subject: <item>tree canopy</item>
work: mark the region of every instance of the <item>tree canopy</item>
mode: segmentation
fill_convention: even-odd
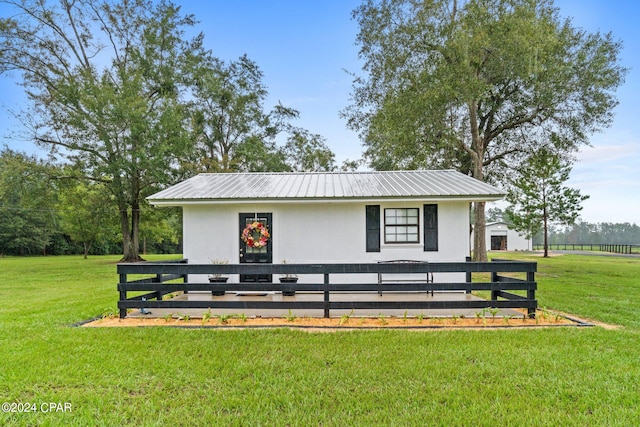
[[[56,192],[51,180],[51,166],[33,156],[29,156],[23,153],[19,153],[5,148],[0,153],[0,255],[8,253],[21,255],[46,254],[46,248],[50,243],[55,230],[56,215],[55,214]]]
[[[178,7],[164,1],[135,0],[118,2],[94,0],[81,1],[61,0],[57,3],[23,0],[5,2],[13,5],[20,12],[0,21],[0,72],[19,71],[32,108],[24,121],[32,139],[50,150],[52,156],[75,165],[87,179],[103,183],[114,198],[118,209],[123,240],[123,261],[138,260],[138,235],[140,210],[146,196],[176,178],[178,161],[190,148],[190,141],[184,129],[184,106],[180,98],[194,67],[203,53],[200,36],[188,40],[185,30],[196,22],[192,16],[181,16]]]
[[[264,75],[256,63],[243,54],[238,60],[227,63],[216,58],[209,58],[199,71],[194,82],[194,99],[191,103],[192,113],[192,130],[197,143],[196,162],[200,162],[198,169],[207,172],[229,172],[241,170],[286,170],[287,166],[276,147],[275,138],[282,132],[288,129],[290,120],[298,117],[298,111],[278,104],[269,112],[265,112],[264,103],[268,93],[263,81]]]
[[[336,169],[335,160],[335,155],[328,147],[324,138],[318,134],[313,134],[303,129],[297,128],[293,128],[288,139],[283,149],[284,154],[291,169],[298,172],[321,171],[330,171]],[[345,164],[343,168],[349,167]]]
[[[113,232],[118,229],[116,221],[118,217],[115,204],[111,203],[109,192],[104,189],[102,183],[88,183],[74,180],[58,192],[58,203],[57,214],[60,219],[60,229],[74,241],[82,244],[84,258],[86,259],[94,244],[103,239],[113,240]]]
[[[10,18],[0,18],[0,73],[16,72],[30,102],[29,110],[20,112],[27,137],[48,150],[53,160],[66,166],[67,177],[87,180],[99,185],[84,184],[76,188],[79,193],[96,200],[107,200],[114,204],[122,238],[123,261],[139,260],[141,224],[145,225],[144,239],[165,235],[171,224],[151,213],[148,221],[141,220],[141,212],[148,207],[144,198],[158,190],[198,172],[245,171],[282,171],[300,168],[333,168],[333,155],[320,137],[288,123],[300,113],[279,103],[269,112],[264,107],[267,92],[259,66],[245,55],[228,63],[213,57],[210,51],[204,49],[202,33],[190,38],[186,36],[196,23],[195,16],[181,14],[179,7],[168,1],[134,0],[60,0],[51,2],[36,0],[0,0],[17,11]],[[88,205],[62,212],[67,231],[90,246],[91,228],[78,228],[78,217]],[[276,136],[288,131],[289,143],[277,145]],[[98,189],[110,194],[95,194]],[[290,157],[303,153],[305,158]]]
[[[517,159],[535,152],[541,140],[550,141],[556,150],[570,152],[588,141],[590,134],[610,124],[617,100],[614,93],[627,71],[618,63],[621,44],[611,34],[589,33],[573,26],[570,19],[562,19],[552,0],[435,0],[426,2],[415,0],[367,0],[352,13],[361,28],[357,37],[364,73],[354,79],[351,105],[342,112],[352,129],[358,131],[366,147],[365,156],[375,169],[422,168],[455,168],[480,180],[497,181],[509,163],[519,163]],[[484,203],[477,203],[475,211],[474,256],[479,260],[486,260]]]
[[[637,224],[604,222],[598,223],[589,223],[578,220],[576,223],[565,227],[550,227],[549,244],[560,244],[564,243],[585,244],[640,244],[640,228]]]
[[[268,93],[263,73],[255,62],[243,55],[238,60],[227,62],[208,56],[203,66],[199,69],[194,81],[193,99],[190,104],[191,129],[195,143],[192,164],[198,172],[274,171],[331,170],[335,168],[334,154],[327,146],[323,137],[295,126],[291,122],[300,116],[298,111],[278,103],[268,112],[264,106]],[[277,138],[286,135],[286,143],[278,145]]]
[[[117,209],[112,196],[101,183],[67,178],[75,175],[68,165],[64,166],[49,163],[35,156],[5,148],[0,151],[0,255],[34,255],[93,254],[116,254],[122,250]],[[153,252],[172,253],[179,251],[180,211],[175,208],[146,210],[141,218],[142,250],[146,248]]]

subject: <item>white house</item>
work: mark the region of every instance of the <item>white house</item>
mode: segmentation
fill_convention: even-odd
[[[532,240],[525,237],[525,236],[510,228],[508,224],[504,222],[494,222],[486,225],[486,236],[487,250],[496,251],[500,250],[519,251],[532,250]]]
[[[235,173],[201,174],[150,196],[148,201],[156,206],[179,206],[183,208],[184,256],[192,263],[209,263],[222,258],[232,263],[281,263],[284,259],[289,263],[358,263],[397,260],[444,261],[464,261],[469,252],[469,203],[476,201],[496,201],[505,195],[499,189],[453,170],[422,171],[290,173]]]

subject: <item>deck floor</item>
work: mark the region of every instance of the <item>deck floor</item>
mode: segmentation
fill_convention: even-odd
[[[365,294],[359,293],[337,293],[331,292],[331,301],[344,301],[371,300],[375,298],[381,301],[449,301],[482,300],[480,297],[462,292],[435,292],[432,297],[431,293],[420,292],[407,293],[397,292],[385,292],[381,296],[374,292]],[[175,297],[176,300],[201,301],[323,301],[323,294],[318,292],[297,292],[295,296],[284,296],[278,292],[228,292],[223,296],[212,296],[210,292],[191,292]],[[217,309],[211,308],[212,316],[232,314],[243,314],[248,317],[285,317],[289,315],[289,310],[277,309]],[[148,314],[144,314],[139,310],[133,310],[126,317],[163,317],[173,314],[187,315],[193,318],[201,317],[209,309],[178,309],[170,308],[162,309],[147,309]],[[455,316],[474,317],[479,309],[440,309],[438,310],[406,310],[406,316],[411,317],[423,316],[434,317],[450,317]],[[405,310],[358,309],[353,311],[353,317],[376,317],[380,315],[398,317],[405,316]],[[305,309],[292,309],[291,313],[298,317],[323,317],[324,313],[322,309],[311,310]],[[522,316],[520,312],[510,309],[502,309],[495,317],[510,316]],[[330,312],[331,318],[338,318],[344,314],[350,314],[352,310],[343,310],[335,309]]]

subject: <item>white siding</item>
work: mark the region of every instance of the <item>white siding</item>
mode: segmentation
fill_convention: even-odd
[[[184,254],[190,263],[208,263],[215,259],[228,259],[231,264],[239,263],[239,213],[261,212],[273,214],[272,234],[273,252],[273,263],[280,263],[284,258],[290,263],[346,263],[373,262],[402,259],[432,261],[464,261],[469,252],[469,215],[468,202],[461,201],[443,202],[438,203],[439,250],[435,252],[424,252],[422,231],[424,223],[422,206],[426,202],[418,201],[397,202],[389,201],[372,202],[332,201],[319,203],[306,202],[243,204],[216,204],[184,205]],[[414,207],[420,210],[420,243],[408,244],[384,244],[384,227],[381,227],[381,252],[366,252],[366,225],[365,208],[366,204],[380,204],[382,222],[385,208],[400,207]],[[464,280],[458,275],[447,275],[448,279],[436,277],[436,280]],[[230,281],[237,281],[237,277],[231,277]]]

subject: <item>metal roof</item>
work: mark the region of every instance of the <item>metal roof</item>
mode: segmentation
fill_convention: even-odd
[[[495,187],[453,170],[420,170],[416,171],[335,172],[254,173],[228,173],[200,174],[148,197],[151,204],[164,205],[180,205],[188,203],[209,202],[251,201],[255,202],[266,201],[352,199],[404,199],[408,198],[437,199],[445,198],[488,201],[501,199],[505,193]]]

